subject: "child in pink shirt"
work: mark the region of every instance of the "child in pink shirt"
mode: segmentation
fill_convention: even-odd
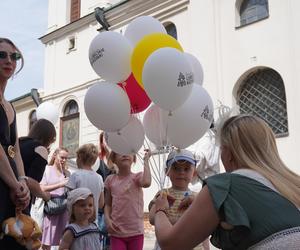
[[[109,160],[118,167],[118,173],[108,176],[105,182],[105,188],[106,192],[105,197],[105,218],[108,232],[111,237],[111,250],[143,250],[144,232],[143,216],[144,214],[143,188],[149,187],[151,184],[151,175],[148,161],[151,154],[147,151],[144,158],[144,172],[134,173],[131,172],[131,166],[136,160],[136,155],[121,155],[114,152],[110,152]]]

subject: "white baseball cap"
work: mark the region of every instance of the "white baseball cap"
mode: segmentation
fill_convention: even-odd
[[[79,200],[84,200],[89,197],[93,193],[90,190],[90,189],[82,187],[83,188],[77,188],[73,190],[68,193],[67,202],[67,207],[70,214],[72,214],[72,208],[75,203]]]
[[[166,163],[166,166],[169,167],[173,165],[174,163],[175,162],[181,160],[186,161],[190,163],[195,166],[196,166],[197,162],[194,155],[191,151],[183,149],[179,149],[181,150],[174,150],[169,153]]]

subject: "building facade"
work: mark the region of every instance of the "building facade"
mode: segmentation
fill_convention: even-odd
[[[296,25],[300,22],[300,2],[296,0],[169,0],[134,0],[112,1],[88,0],[49,0],[48,29],[40,39],[46,49],[45,63],[44,88],[39,97],[44,101],[50,101],[59,107],[60,120],[56,125],[58,136],[57,145],[65,146],[73,152],[79,144],[90,143],[98,144],[99,131],[89,122],[84,111],[84,97],[88,87],[100,79],[93,70],[88,60],[88,49],[91,41],[98,33],[104,31],[103,27],[95,20],[94,10],[97,6],[102,8],[110,30],[123,33],[130,21],[141,15],[150,15],[161,21],[171,35],[176,36],[185,51],[193,54],[198,58],[204,69],[204,86],[211,96],[217,108],[219,102],[231,107],[239,105],[241,113],[253,113],[265,119],[276,134],[280,154],[288,166],[300,174],[297,156],[297,147],[300,141],[300,119],[298,115],[300,88],[298,84],[300,80],[300,38],[300,32]],[[27,134],[30,122],[34,117],[35,104],[28,96],[14,101],[18,116],[19,124],[24,124],[24,120],[28,119],[28,125],[19,128],[20,135]],[[154,190],[145,191],[147,196],[152,198]]]

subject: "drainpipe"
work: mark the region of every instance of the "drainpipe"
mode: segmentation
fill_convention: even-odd
[[[37,90],[38,89],[33,88],[30,93],[31,97],[38,108],[39,104],[40,106],[41,100],[39,96],[39,94]]]

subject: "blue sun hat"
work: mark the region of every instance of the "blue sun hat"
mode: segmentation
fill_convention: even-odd
[[[197,162],[197,161],[194,155],[191,151],[183,149],[179,149],[181,150],[172,150],[169,154],[166,163],[167,168],[171,166],[176,162],[181,160],[182,161],[186,161],[190,163],[194,166],[196,166]]]

